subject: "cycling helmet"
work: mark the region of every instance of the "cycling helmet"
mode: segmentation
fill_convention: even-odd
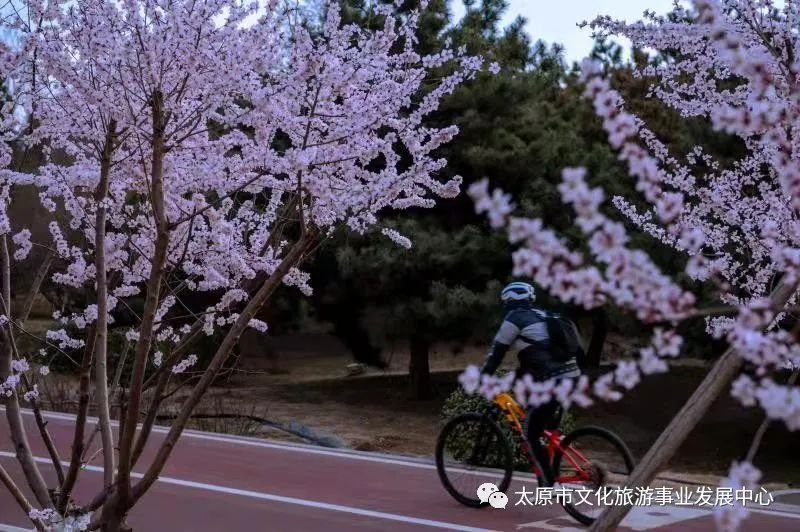
[[[503,303],[507,303],[517,301],[523,301],[527,300],[531,302],[535,300],[535,291],[533,286],[524,282],[513,282],[509,284],[502,290],[500,298]]]

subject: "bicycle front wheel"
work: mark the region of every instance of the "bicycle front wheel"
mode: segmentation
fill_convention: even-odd
[[[438,474],[443,485],[450,495],[461,504],[476,508],[485,506],[478,497],[478,489],[482,484],[489,483],[496,485],[499,491],[505,492],[510,484],[513,471],[513,457],[510,444],[496,423],[486,416],[478,413],[468,413],[454,417],[443,428],[438,438],[435,455]]]
[[[625,485],[634,467],[633,456],[623,441],[614,433],[601,427],[586,426],[569,433],[561,442],[561,447],[553,456],[553,470],[559,484],[570,491],[570,496],[564,498],[563,506],[568,513],[579,522],[585,525],[591,525],[605,508],[602,500],[597,497],[598,489],[621,487]]]

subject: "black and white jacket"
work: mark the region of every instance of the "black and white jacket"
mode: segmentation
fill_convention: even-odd
[[[554,360],[549,351],[549,339],[544,312],[529,303],[515,303],[506,316],[497,333],[482,369],[482,373],[494,374],[508,352],[517,354],[519,365],[517,372],[518,377],[528,373],[536,380],[547,380],[553,378],[569,378],[578,377],[581,373],[574,358],[565,362]]]

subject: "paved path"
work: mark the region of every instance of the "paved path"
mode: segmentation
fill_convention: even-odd
[[[263,531],[388,531],[429,530],[483,531],[548,530],[577,531],[584,529],[557,507],[513,505],[517,498],[511,492],[520,490],[524,482],[530,489],[535,485],[528,480],[516,481],[509,491],[509,504],[505,510],[488,508],[479,510],[463,507],[450,498],[440,485],[434,465],[429,461],[391,455],[326,449],[317,447],[188,431],[177,447],[160,480],[130,515],[130,522],[137,532],[190,530],[194,532]],[[708,509],[663,506],[637,509],[619,530],[714,531],[714,526]],[[752,516],[744,529],[795,532],[800,529],[800,514],[787,513],[793,508],[787,504],[778,504]],[[48,414],[49,426],[63,457],[67,457],[73,423],[71,415]],[[0,528],[31,526],[9,496],[0,486]],[[75,494],[79,500],[86,500],[96,493],[102,477],[98,458],[83,473]],[[4,414],[0,418],[0,462],[18,479],[21,474],[12,455]],[[34,451],[46,474],[51,473],[46,453],[34,429],[30,432]],[[165,430],[158,427],[140,463],[146,465]],[[34,427],[32,416],[26,413],[26,422]],[[793,496],[789,493],[783,502],[790,502]]]

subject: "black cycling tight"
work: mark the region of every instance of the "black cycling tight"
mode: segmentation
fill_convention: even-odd
[[[558,428],[560,424],[563,410],[558,402],[554,400],[550,402],[535,408],[531,408],[528,412],[528,418],[527,437],[530,443],[534,455],[541,466],[546,482],[551,486],[554,480],[553,473],[548,459],[546,447],[540,444],[540,438],[544,430],[552,430]]]

